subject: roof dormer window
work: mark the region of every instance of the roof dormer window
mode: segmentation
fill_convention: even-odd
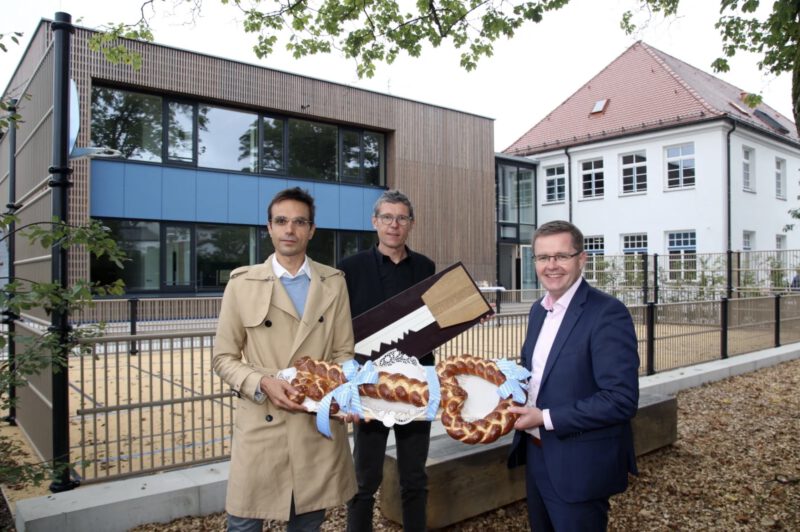
[[[592,110],[590,114],[596,114],[603,113],[605,110],[609,101],[609,99],[601,99],[603,100],[598,100],[596,101]]]

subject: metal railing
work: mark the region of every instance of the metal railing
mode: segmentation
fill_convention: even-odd
[[[213,330],[97,337],[80,341],[87,349],[74,351],[69,360],[71,462],[76,463],[75,476],[88,483],[228,459],[235,402],[228,386],[212,372]],[[800,340],[800,293],[782,296],[698,302],[638,305],[630,307],[639,340],[640,374],[645,375],[776,346]],[[518,359],[526,333],[528,313],[504,314],[468,330],[435,350],[437,361],[463,352],[490,359]],[[32,380],[30,391],[22,390],[18,421],[27,433],[44,439],[33,446],[46,456],[50,431],[40,429],[50,424],[41,422],[46,414],[47,375]],[[28,324],[24,327],[28,334],[41,334],[41,328]],[[25,408],[38,394],[43,398],[32,411]]]

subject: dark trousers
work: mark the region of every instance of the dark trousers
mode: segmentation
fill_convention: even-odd
[[[393,426],[396,445],[398,470],[401,489],[403,524],[405,532],[420,532],[426,530],[427,477],[425,469],[430,440],[431,423],[426,421],[415,421],[405,425],[397,425]],[[374,501],[374,496],[381,483],[383,475],[383,466],[389,429],[377,421],[355,425],[354,457],[358,487],[358,491],[348,504],[348,532],[371,532]]]
[[[558,496],[553,487],[545,465],[543,449],[533,444],[527,437],[526,446],[527,459],[526,472],[526,491],[529,523],[532,530],[539,532],[599,532],[607,530],[609,499],[592,500],[575,503],[566,502]]]
[[[325,518],[325,510],[319,510],[297,515],[295,512],[294,501],[292,498],[290,510],[290,516],[286,530],[288,532],[318,532]],[[242,518],[228,514],[227,523],[227,532],[260,532],[263,530],[264,520],[255,518]]]

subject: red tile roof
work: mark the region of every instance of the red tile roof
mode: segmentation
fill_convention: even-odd
[[[793,122],[764,103],[752,110],[741,100],[743,90],[639,41],[631,46],[593,78],[503,152],[507,154],[523,156],[665,127],[727,117],[732,118],[795,143],[800,142]],[[608,99],[602,112],[591,113],[597,101]],[[755,115],[757,110],[776,120],[773,125]]]

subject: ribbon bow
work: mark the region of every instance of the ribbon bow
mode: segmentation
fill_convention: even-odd
[[[429,394],[429,398],[425,414],[427,420],[432,421],[434,420],[439,407],[440,399],[441,399],[439,379],[434,366],[425,366]]]
[[[525,381],[531,377],[530,371],[523,367],[509,360],[503,359],[495,361],[500,370],[506,378],[506,381],[498,388],[497,393],[504,399],[512,396],[514,401],[521,404],[525,403],[526,399],[526,394],[524,390],[528,389],[528,385],[521,381]]]
[[[350,360],[341,365],[347,381],[330,392],[320,401],[316,416],[316,424],[319,432],[331,439],[329,415],[332,401],[335,399],[343,413],[348,414],[354,413],[363,419],[364,415],[358,390],[359,386],[363,384],[375,384],[378,380],[378,373],[371,361],[367,361],[362,368],[355,360]]]

